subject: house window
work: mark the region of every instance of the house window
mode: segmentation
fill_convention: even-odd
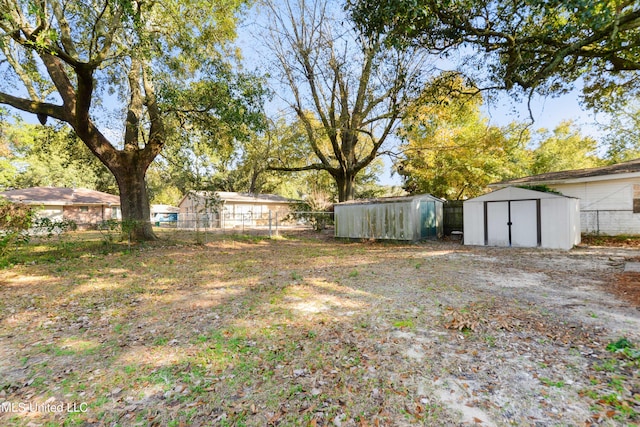
[[[80,212],[88,212],[88,206],[80,206],[79,209]]]
[[[633,213],[640,213],[640,184],[634,184],[633,189]]]

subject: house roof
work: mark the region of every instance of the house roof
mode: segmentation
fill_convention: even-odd
[[[528,184],[539,184],[556,183],[570,181],[578,182],[598,178],[621,178],[620,175],[629,174],[640,174],[640,158],[625,162],[606,166],[593,168],[569,170],[556,172],[552,172],[530,176],[489,184],[489,187],[502,187],[511,185]]]
[[[274,203],[291,203],[293,200],[277,195],[271,194],[255,194],[235,192],[225,192],[221,191],[219,192],[213,192],[225,203],[267,203],[265,204]],[[183,197],[179,204],[182,205],[183,201],[191,194],[194,194],[199,197],[205,197],[211,194],[211,192],[205,191],[193,191]]]
[[[27,204],[42,205],[120,205],[120,200],[119,196],[114,195],[98,191],[80,188],[40,187],[33,187],[24,189],[12,190],[0,192],[0,196],[3,196],[13,202],[23,202]]]

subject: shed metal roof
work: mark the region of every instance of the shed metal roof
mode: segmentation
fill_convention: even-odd
[[[472,203],[490,201],[508,201],[538,199],[544,199],[559,198],[570,199],[571,197],[566,196],[554,193],[539,191],[509,186],[465,201],[464,203]]]
[[[414,200],[425,199],[429,199],[441,202],[445,201],[429,194],[419,194],[421,195],[405,196],[382,197],[380,198],[358,199],[337,203],[336,206],[360,205],[367,204],[394,203],[410,202]]]

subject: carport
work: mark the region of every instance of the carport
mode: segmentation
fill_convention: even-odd
[[[580,221],[579,200],[561,195],[515,187],[508,187],[464,202],[464,245],[523,247],[536,247],[560,249],[569,249],[580,243]]]

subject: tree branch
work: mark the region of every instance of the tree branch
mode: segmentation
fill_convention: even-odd
[[[44,115],[52,117],[62,121],[66,121],[68,117],[67,116],[64,108],[53,104],[30,100],[22,98],[16,97],[12,95],[0,92],[0,104],[7,104],[14,108],[30,113],[40,115]]]

